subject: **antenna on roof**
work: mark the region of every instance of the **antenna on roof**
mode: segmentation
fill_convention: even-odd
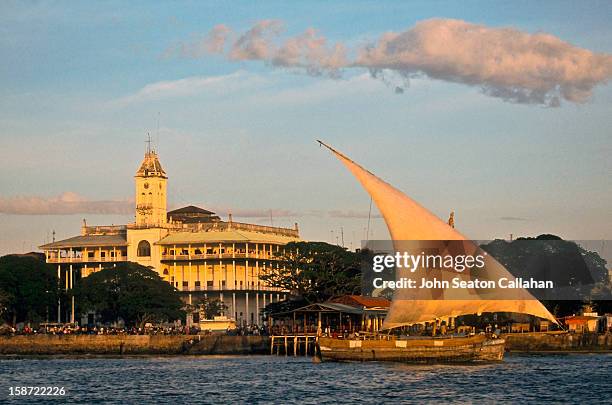
[[[147,145],[146,152],[147,154],[151,153],[151,139],[150,134],[151,133],[147,132],[147,140],[145,142]]]
[[[160,120],[160,112],[158,112],[157,121],[157,125],[156,142],[156,151],[159,146],[159,138]]]

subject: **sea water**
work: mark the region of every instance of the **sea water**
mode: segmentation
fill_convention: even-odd
[[[589,404],[612,402],[612,354],[569,354],[565,355],[509,355],[502,363],[477,365],[411,365],[392,363],[313,363],[310,358],[277,356],[189,356],[98,358],[68,357],[22,358],[0,357],[0,402],[106,403],[119,404],[146,403],[300,403],[316,404],[349,403],[417,403],[442,401],[460,403],[537,403],[545,401]],[[10,396],[11,387],[33,387],[39,386],[64,387],[63,396]]]

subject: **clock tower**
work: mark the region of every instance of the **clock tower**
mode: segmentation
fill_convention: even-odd
[[[151,148],[149,140],[144,159],[135,176],[136,226],[141,227],[161,227],[167,223],[167,177],[160,163],[156,152]]]

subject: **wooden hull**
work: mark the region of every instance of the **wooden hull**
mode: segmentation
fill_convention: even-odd
[[[477,335],[468,337],[422,338],[399,340],[346,340],[321,337],[318,344],[322,361],[387,361],[411,363],[458,363],[481,362],[493,362],[503,360],[505,341],[501,339],[490,339],[483,335]]]

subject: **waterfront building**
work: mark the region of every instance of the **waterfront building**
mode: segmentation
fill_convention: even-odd
[[[226,222],[212,212],[192,205],[167,212],[167,176],[160,163],[157,153],[149,147],[135,176],[135,219],[133,223],[123,225],[89,226],[84,219],[80,235],[40,246],[44,252],[47,263],[57,264],[57,275],[66,290],[71,289],[77,279],[125,261],[136,262],[155,270],[161,277],[179,290],[186,303],[195,304],[199,298],[220,299],[228,308],[224,315],[234,319],[239,324],[262,324],[260,309],[270,303],[285,299],[287,292],[267,285],[258,277],[268,266],[278,266],[277,254],[287,243],[300,240],[297,222],[294,228],[286,228],[234,222],[230,213]],[[74,322],[74,301],[71,308],[64,308],[65,314],[58,307],[58,323],[62,318]]]
[[[284,327],[287,332],[316,333],[318,331],[327,333],[360,332],[378,332],[382,327],[383,321],[389,309],[390,301],[381,297],[372,297],[356,295],[343,295],[324,302],[311,304],[283,313],[272,314],[276,329]]]
[[[564,322],[570,332],[584,333],[591,332],[598,332],[598,317],[589,315],[583,315],[581,316],[570,316],[565,318]]]

